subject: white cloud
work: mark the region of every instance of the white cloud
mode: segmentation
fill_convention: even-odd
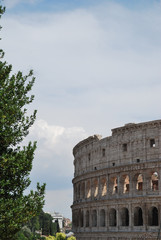
[[[79,127],[75,127],[67,128],[59,126],[49,125],[46,121],[42,120],[38,120],[34,125],[31,130],[30,133],[30,137],[33,137],[37,139],[39,145],[40,151],[46,152],[42,155],[48,155],[48,152],[53,151],[55,154],[60,155],[71,156],[71,152],[74,142],[75,144],[79,141],[87,137],[87,134],[84,129]],[[39,143],[40,140],[40,145]]]
[[[32,185],[31,188],[33,188],[36,186],[36,182],[46,183],[46,198],[45,211],[59,211],[66,216],[71,216],[70,206],[72,203],[72,180],[74,171],[73,170],[73,161],[72,150],[75,144],[76,144],[81,140],[87,137],[89,135],[81,128],[77,127],[67,128],[59,126],[49,125],[46,121],[42,120],[35,121],[35,123],[30,132],[30,134],[25,141],[24,144],[30,140],[32,141],[37,140],[37,145],[38,145],[33,163],[33,168],[31,174]]]
[[[37,148],[35,158],[33,164],[33,169],[31,173],[31,177],[32,177],[34,181],[43,181],[47,183],[47,189],[53,189],[64,188],[65,183],[67,187],[71,186],[71,181],[73,177],[73,161],[72,150],[74,146],[81,140],[87,137],[88,135],[83,128],[76,127],[68,128],[63,127],[59,126],[49,125],[46,121],[42,120],[38,120],[32,128],[28,137],[25,141],[26,142],[30,140],[34,141],[35,139],[37,142]]]

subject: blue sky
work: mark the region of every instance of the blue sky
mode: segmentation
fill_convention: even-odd
[[[136,0],[132,1],[126,0],[112,0],[114,1],[108,0],[59,0],[36,0],[22,1],[14,0],[12,1],[16,3],[14,4],[13,2],[10,6],[9,4],[10,10],[10,12],[15,12],[24,11],[22,12],[31,11],[29,12],[34,11],[32,12],[39,11],[43,12],[46,11],[64,11],[71,10],[69,11],[79,8],[88,8],[92,6],[93,7],[102,4],[106,4],[110,2],[114,2],[124,6],[124,7],[132,9],[145,9],[150,7],[157,3],[159,3],[159,0]],[[7,0],[7,6],[9,1],[10,0]]]
[[[12,63],[14,72],[21,70],[26,74],[30,68],[34,69],[36,80],[33,90],[36,99],[29,110],[38,109],[37,120],[26,140],[37,140],[38,144],[31,174],[32,188],[34,188],[37,182],[47,182],[45,211],[58,211],[67,217],[71,217],[72,192],[73,164],[72,148],[81,140],[91,135],[100,134],[104,137],[109,136],[112,128],[118,127],[130,122],[140,122],[153,120],[161,118],[159,106],[161,99],[161,73],[160,69],[161,63],[161,1],[137,0],[133,1],[125,0],[102,1],[88,0],[69,0],[63,1],[59,0],[5,0],[7,10],[1,21],[2,28],[1,35],[1,46],[5,52],[5,57],[8,63]]]

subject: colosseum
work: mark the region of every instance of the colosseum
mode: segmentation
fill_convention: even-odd
[[[126,124],[125,126],[112,129],[112,135],[102,139],[100,135],[94,135],[78,143],[73,149],[74,161],[74,172],[73,185],[74,193],[72,209],[73,225],[73,230],[78,240],[124,240],[128,239],[132,240],[143,239],[147,239],[152,240],[161,239],[160,233],[161,223],[160,217],[161,215],[161,128],[161,120],[157,120],[138,124],[132,123]]]

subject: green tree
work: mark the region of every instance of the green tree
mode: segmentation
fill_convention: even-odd
[[[54,224],[52,220],[53,220],[52,216],[50,214],[42,212],[40,216],[40,225],[42,230],[42,234],[45,235],[54,235]]]
[[[26,105],[30,104],[34,99],[34,95],[27,96],[32,89],[35,79],[31,70],[28,75],[23,76],[22,71],[12,75],[12,65],[9,65],[3,60],[4,52],[0,49],[0,122],[0,240],[10,240],[14,239],[15,234],[19,231],[24,223],[30,220],[33,216],[37,215],[42,208],[44,203],[44,198],[45,184],[41,186],[37,183],[37,191],[30,191],[29,195],[24,195],[24,190],[29,187],[30,183],[29,175],[32,168],[32,163],[34,156],[34,152],[36,148],[36,143],[29,142],[28,146],[20,147],[24,138],[28,135],[29,129],[33,124],[36,118],[36,110],[31,116],[27,116],[27,112]],[[5,10],[1,4],[0,6],[0,19]]]
[[[36,230],[40,230],[41,229],[40,226],[39,220],[39,216],[36,216],[32,218],[26,225],[31,231],[33,233],[35,233]]]

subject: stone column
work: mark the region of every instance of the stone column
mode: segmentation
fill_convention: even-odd
[[[145,229],[146,230],[147,230],[148,224],[148,212],[147,205],[145,202],[143,206],[142,204],[143,214],[143,225]]]
[[[119,206],[117,206],[116,209],[116,215],[117,225],[116,226],[119,231],[120,224],[119,217]]]

